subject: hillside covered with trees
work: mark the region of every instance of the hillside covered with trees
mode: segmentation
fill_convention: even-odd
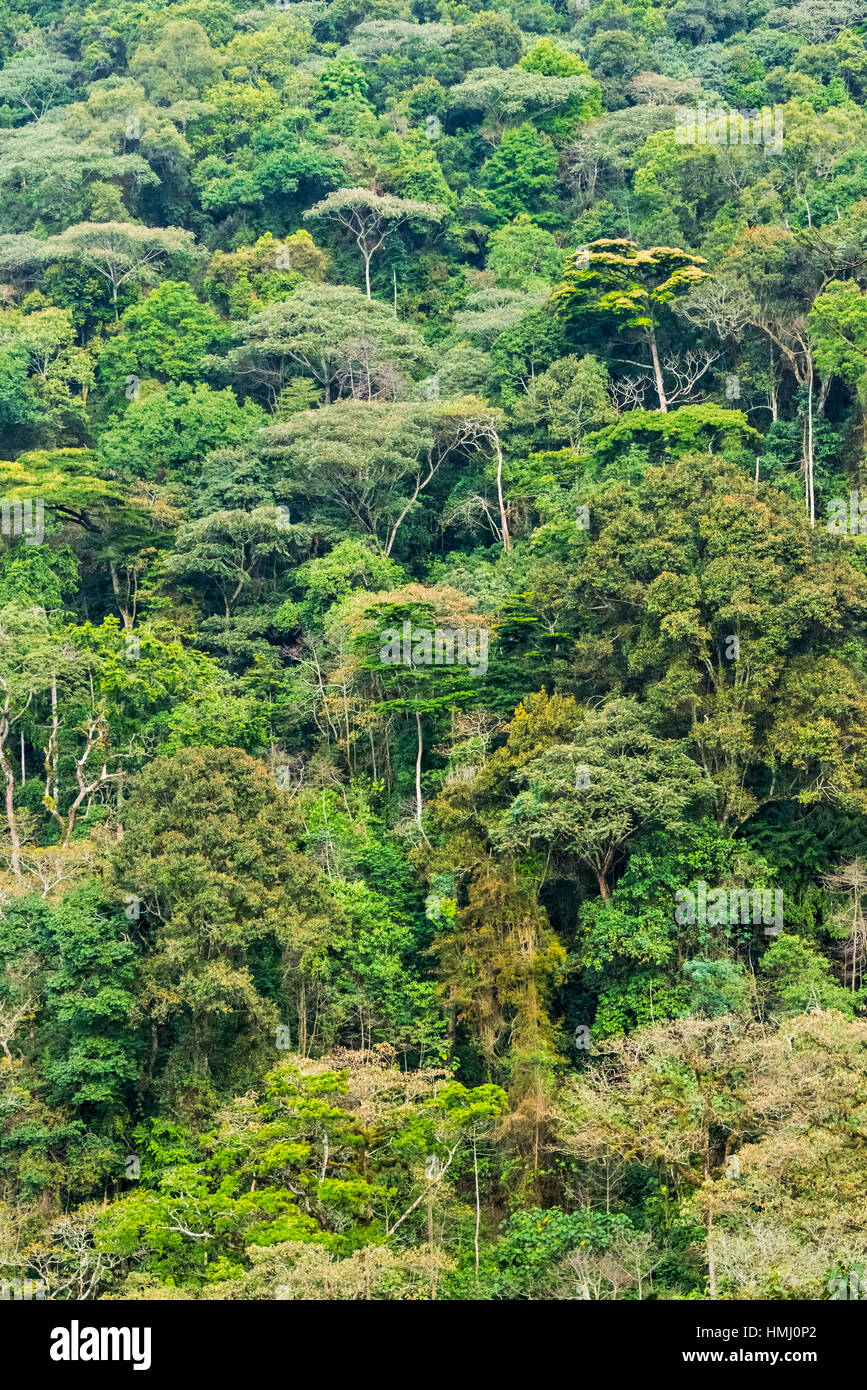
[[[867,0],[92,0],[4,0],[0,44],[0,1280],[60,1300],[818,1300],[867,1291]]]

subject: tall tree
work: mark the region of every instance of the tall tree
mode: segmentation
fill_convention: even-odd
[[[644,250],[628,239],[601,238],[576,252],[553,296],[556,312],[568,323],[579,326],[588,319],[613,322],[618,332],[636,338],[648,346],[659,410],[666,412],[668,405],[658,341],[658,334],[665,315],[678,300],[690,293],[705,276],[703,258],[678,249],[656,246]]]
[[[382,248],[385,242],[407,223],[416,223],[427,227],[441,223],[447,210],[441,205],[375,192],[365,188],[342,188],[331,193],[304,213],[305,219],[320,219],[336,223],[355,243],[363,258],[367,299],[371,299],[370,265],[374,254]]]
[[[311,376],[323,389],[327,406],[335,395],[356,395],[368,401],[382,394],[393,398],[401,393],[405,379],[417,377],[432,363],[429,353],[417,330],[398,321],[388,309],[349,286],[303,283],[287,299],[281,299],[237,326],[234,333],[239,345],[228,352],[224,367],[233,378],[265,390],[273,404],[283,388],[299,372]]]
[[[159,228],[119,222],[84,222],[71,227],[46,243],[43,255],[47,262],[69,259],[80,260],[92,266],[110,285],[116,318],[119,318],[118,303],[118,290],[126,283],[139,284],[160,264],[173,261],[190,263],[194,258],[195,241],[191,233],[177,227]]]
[[[131,786],[123,839],[113,858],[113,878],[120,892],[140,899],[149,940],[140,1003],[153,1020],[155,1050],[163,1028],[180,1051],[174,1057],[173,1084],[206,1085],[210,1072],[232,1068],[232,1052],[220,1049],[221,1022],[230,1024],[230,1035],[246,1037],[254,1051],[267,1047],[266,1033],[279,1021],[273,1006],[257,986],[258,967],[267,938],[290,952],[294,935],[312,916],[326,926],[329,910],[317,870],[296,850],[288,803],[264,767],[238,749],[187,749],[154,761]]]

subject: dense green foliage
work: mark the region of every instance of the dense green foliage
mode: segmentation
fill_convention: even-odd
[[[9,0],[0,19],[0,966],[0,1280],[41,1278],[51,1299],[819,1299],[867,1270],[867,505],[867,40],[867,11],[852,0],[277,0]]]

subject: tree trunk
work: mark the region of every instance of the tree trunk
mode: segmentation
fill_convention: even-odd
[[[477,1288],[479,1281],[479,1241],[480,1219],[480,1206],[477,1149],[476,1137],[474,1133],[473,1138],[473,1162],[475,1193],[475,1223],[474,1244],[475,1266],[475,1280]]]
[[[717,1291],[716,1284],[716,1271],[715,1258],[713,1250],[713,1216],[712,1195],[709,1200],[706,1231],[707,1235],[708,1257],[709,1291],[710,1298],[715,1300]]]
[[[659,410],[667,413],[667,404],[661,367],[659,359],[657,343],[654,330],[652,328],[648,334],[653,367],[655,385],[659,402]]]
[[[300,987],[298,1009],[298,1047],[301,1055],[306,1057],[307,1047],[307,1004],[306,985],[302,982]]]
[[[122,601],[120,584],[117,571],[117,565],[111,560],[109,567],[112,588],[118,610],[123,622],[124,630],[132,630],[133,624],[132,616]]]
[[[811,527],[815,527],[814,465],[813,418],[813,368],[812,359],[809,359],[808,371],[807,428],[807,443],[806,458],[808,501],[808,506]]]
[[[422,806],[421,775],[422,755],[423,751],[422,730],[420,715],[416,710],[417,742],[416,777],[415,783],[416,789],[416,819],[420,832],[424,834],[422,827]]]
[[[503,456],[499,438],[495,431],[495,444],[497,455],[497,489],[500,520],[504,550],[507,554],[511,548],[511,544],[504,502],[502,486]]]
[[[16,877],[21,877],[21,868],[20,859],[21,843],[17,827],[14,805],[15,774],[6,754],[4,730],[4,736],[0,745],[0,765],[5,781],[5,801],[7,822],[9,830],[11,846],[11,870]]]
[[[432,1300],[436,1302],[437,1296],[436,1263],[435,1257],[432,1190],[429,1187],[427,1205],[428,1227],[428,1236]]]

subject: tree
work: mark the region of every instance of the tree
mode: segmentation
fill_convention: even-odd
[[[362,1051],[385,1043],[423,1056],[441,1042],[442,1024],[434,982],[422,979],[412,958],[418,942],[410,921],[382,894],[359,882],[332,880],[332,889],[346,924],[335,932],[330,942],[309,943],[308,957],[319,957],[305,979],[297,1014],[298,1049],[305,1052],[314,1044],[317,1027],[320,1041],[338,1038],[346,1045],[357,1045]],[[328,966],[321,962],[327,946]],[[310,1015],[304,1017],[305,1003]]]
[[[212,48],[205,29],[192,19],[168,19],[160,27],[155,42],[142,43],[131,55],[129,66],[131,76],[141,83],[154,105],[167,105],[197,97],[216,80],[220,72],[220,60]]]
[[[269,233],[258,239],[254,245],[242,247],[231,253],[216,251],[205,273],[205,291],[233,316],[240,316],[288,297],[302,278],[316,282],[323,282],[329,265],[329,256],[317,247],[309,233],[301,230],[280,241]]]
[[[864,911],[864,898],[867,893],[867,865],[859,858],[839,868],[837,872],[826,875],[824,881],[827,887],[842,898],[832,918],[833,934],[840,942],[844,981],[852,993],[863,983],[867,961],[867,918]]]
[[[649,347],[652,371],[660,411],[669,409],[658,348],[658,333],[665,314],[678,299],[690,293],[705,276],[704,259],[678,249],[657,247],[641,250],[630,240],[602,238],[576,253],[553,297],[556,312],[570,324],[579,325],[585,317],[613,321],[617,331],[635,335]]]
[[[858,0],[833,0],[826,8],[819,12],[814,11],[810,5],[801,0],[799,4],[790,7],[785,15],[781,17],[784,26],[792,29],[801,34],[812,44],[820,44],[849,29],[860,16]]]
[[[13,56],[0,70],[0,101],[22,107],[34,121],[40,121],[53,106],[61,104],[70,97],[70,85],[75,65],[66,57],[30,50]]]
[[[436,940],[442,996],[454,1030],[459,1022],[490,1074],[508,1078],[516,1138],[525,1127],[529,1131],[532,1171],[537,1171],[559,1041],[551,1016],[551,1001],[567,973],[567,955],[536,896],[536,886],[510,858],[482,856],[469,869],[465,844],[460,846],[466,878],[466,901],[452,924],[446,923]]]
[[[207,385],[182,382],[162,390],[149,385],[142,387],[140,395],[130,400],[123,413],[109,416],[101,433],[99,444],[100,463],[119,477],[139,481],[159,480],[168,475],[191,478],[198,473],[202,460],[219,447],[234,448],[251,445],[267,419],[260,406],[249,400],[240,405],[231,387],[216,391]]]
[[[814,386],[815,366],[807,319],[808,307],[817,290],[815,268],[809,265],[802,244],[796,241],[790,230],[777,227],[750,227],[729,248],[720,268],[719,276],[733,291],[728,316],[731,332],[748,325],[762,334],[779,353],[782,360],[807,396],[802,445],[805,505],[811,524],[815,525],[814,448]]]
[[[546,370],[532,380],[525,394],[516,399],[512,413],[517,425],[533,431],[531,438],[542,446],[552,448],[565,445],[578,450],[585,435],[617,420],[617,413],[610,396],[608,373],[602,364],[588,354],[582,358],[571,355],[557,360]]]
[[[796,936],[783,933],[775,939],[762,956],[759,966],[759,983],[765,1011],[772,1019],[787,1018],[811,1011],[834,1010],[851,1018],[855,1002],[852,993],[835,981],[831,964],[825,957]],[[831,922],[832,930],[839,924]]]
[[[571,1158],[591,1167],[603,1163],[611,1152],[639,1165],[666,1195],[670,1191],[705,1228],[700,1250],[706,1268],[709,1297],[819,1296],[838,1261],[846,1268],[859,1256],[860,1239],[847,1217],[857,1204],[863,1179],[857,1177],[860,1143],[848,1130],[845,1118],[862,1063],[856,1059],[865,1027],[832,1012],[804,1014],[777,1030],[732,1018],[677,1021],[605,1043],[605,1052],[566,1087],[560,1142]],[[828,1166],[836,1176],[828,1182],[818,1179]]]
[[[540,73],[547,77],[562,78],[578,75],[588,80],[591,76],[590,68],[583,57],[560,46],[550,38],[540,38],[519,60],[518,67],[528,72]],[[536,123],[558,140],[567,139],[573,134],[577,124],[602,114],[602,89],[592,80],[589,88],[575,95],[555,111],[537,116]]]
[[[41,418],[38,427],[24,402],[10,412],[9,424],[31,424],[31,431],[41,443],[77,443],[85,433],[87,424],[86,408],[88,393],[94,379],[93,364],[90,354],[76,345],[76,335],[69,310],[46,305],[25,315],[13,310],[0,311],[0,353],[8,354],[7,360],[13,365],[12,383],[15,379],[14,365],[23,360],[27,363],[27,383],[19,382],[23,394],[26,390]]]
[[[126,1100],[139,1073],[138,1041],[128,1025],[133,1008],[136,948],[128,936],[128,921],[121,911],[106,912],[97,883],[91,882],[73,889],[51,915],[45,956],[51,963],[46,971],[43,988],[45,1051],[45,1074],[56,1100],[79,1107],[91,1115],[124,1115]]]
[[[274,1007],[256,987],[256,962],[268,937],[289,951],[294,934],[313,916],[326,925],[329,911],[317,871],[295,849],[288,806],[262,764],[236,749],[185,749],[153,761],[131,786],[126,812],[124,837],[113,858],[113,876],[119,892],[140,898],[151,937],[139,1003],[153,1019],[155,1049],[158,1029],[167,1029],[182,1051],[175,1059],[175,1084],[206,1085],[209,1072],[231,1066],[231,1054],[219,1049],[220,1020],[232,1021],[234,1034],[247,1037],[253,1050],[265,1045],[265,1031],[278,1021]]]
[[[0,478],[6,497],[13,500],[37,498],[58,522],[74,524],[93,537],[108,529],[121,510],[121,503],[125,501],[124,490],[118,483],[104,478],[95,458],[88,449],[57,449],[35,450],[20,454],[14,462],[0,462]]]
[[[13,732],[26,716],[37,696],[47,690],[51,683],[51,669],[58,657],[56,640],[52,639],[44,609],[15,603],[6,606],[0,613],[0,768],[5,782],[5,811],[11,851],[10,864],[13,875],[20,877],[22,840],[15,805],[15,772],[10,743]]]
[[[865,364],[867,360],[867,298],[854,281],[830,281],[813,302],[806,320],[816,365],[825,377],[837,376],[854,390],[863,422],[867,409],[867,388],[865,384]]]
[[[557,152],[549,136],[539,131],[528,121],[506,131],[494,152],[481,168],[481,179],[504,222],[525,214],[532,215],[542,224],[554,207],[558,161]]]
[[[144,1150],[140,1183],[96,1213],[90,1224],[98,1248],[124,1277],[120,1289],[131,1296],[183,1287],[189,1297],[206,1285],[208,1296],[222,1299],[431,1298],[456,1264],[449,1251],[440,1250],[430,1219],[436,1211],[444,1216],[446,1233],[467,1215],[451,1177],[460,1168],[462,1180],[475,1132],[478,1146],[506,1108],[504,1093],[494,1085],[463,1087],[440,1069],[404,1072],[394,1065],[394,1050],[384,1047],[361,1054],[342,1049],[316,1060],[291,1052],[269,1068],[253,1090],[224,1108],[208,1139],[187,1134],[178,1122],[159,1120],[137,1131]]]
[[[440,205],[374,192],[366,188],[341,188],[330,194],[304,213],[305,219],[321,219],[334,222],[355,241],[364,261],[366,296],[371,299],[370,265],[373,255],[405,224],[419,223],[431,226],[443,221],[446,209]]]
[[[119,155],[108,141],[85,142],[67,133],[65,124],[51,113],[41,120],[4,132],[0,147],[0,187],[3,191],[3,206],[0,227],[7,232],[26,232],[40,218],[48,229],[60,231],[71,223],[93,215],[95,201],[110,184],[115,202],[159,181],[141,154],[129,152]]]
[[[461,333],[486,347],[490,347],[511,329],[519,327],[525,319],[544,303],[544,294],[541,290],[532,291],[491,287],[475,291],[466,297],[465,305],[455,317],[456,326]]]
[[[699,768],[674,741],[661,740],[653,734],[637,703],[613,700],[596,710],[581,713],[573,706],[574,727],[571,741],[552,745],[520,765],[514,776],[520,788],[493,833],[494,842],[511,854],[537,846],[574,859],[594,872],[603,899],[611,897],[610,877],[627,841],[645,825],[656,823],[673,832],[684,825],[684,813],[709,793]],[[544,718],[543,695],[517,710],[511,731],[515,741],[525,737],[521,724]]]
[[[421,510],[424,494],[445,467],[482,450],[499,448],[495,414],[473,397],[453,402],[404,402],[387,405],[371,401],[341,401],[323,410],[305,412],[270,428],[264,442],[265,454],[285,460],[289,470],[284,482],[288,495],[326,502],[381,544],[386,555],[391,555],[403,524]]]
[[[437,844],[423,855],[428,875],[447,869],[457,881],[460,907],[453,921],[437,937],[443,993],[455,1029],[459,1019],[486,1064],[508,1072],[516,1136],[525,1135],[529,1163],[536,1172],[546,1127],[559,1041],[551,1016],[551,1000],[568,971],[567,953],[538,897],[548,869],[544,853],[507,847],[504,814],[514,799],[514,788],[522,766],[547,747],[569,738],[578,714],[573,701],[535,696],[515,712],[507,744],[480,758],[477,752],[465,775],[447,780],[429,810]]]
[[[274,507],[263,507],[250,511],[221,511],[181,527],[176,538],[174,549],[163,561],[162,572],[167,583],[188,587],[198,581],[198,587],[215,590],[227,620],[231,617],[234,606],[241,600],[252,601],[260,592],[268,577],[272,578],[290,563],[295,539],[282,523],[282,518]]]
[[[464,81],[451,89],[451,104],[456,108],[484,113],[489,131],[495,136],[501,135],[508,126],[523,123],[529,130],[532,119],[562,108],[574,119],[582,115],[599,114],[598,88],[589,75],[589,69],[579,60],[580,70],[563,75],[545,74],[537,67],[523,64],[504,70],[499,67],[483,67],[470,72]]]
[[[469,1140],[472,1146],[475,1206],[474,1250],[476,1287],[479,1281],[479,1235],[481,1214],[479,1190],[478,1146],[480,1139],[489,1134],[494,1122],[509,1108],[506,1093],[498,1086],[489,1084],[469,1089],[453,1080],[440,1088],[435,1097],[427,1101],[417,1124],[401,1134],[401,1146],[418,1143],[419,1130],[427,1130],[422,1147],[427,1156],[430,1175],[426,1189],[391,1226],[390,1236],[426,1196],[428,1201],[428,1240],[433,1272],[434,1266],[432,1192],[443,1180],[459,1149]],[[431,1157],[437,1161],[431,1165]]]
[[[99,368],[102,380],[115,383],[115,391],[125,388],[130,377],[176,381],[200,377],[204,358],[210,352],[223,345],[228,336],[226,328],[212,308],[199,300],[186,282],[167,280],[153,289],[144,301],[129,306],[121,316],[119,332],[108,339],[100,355]]]
[[[437,724],[445,714],[474,700],[473,677],[484,676],[487,667],[488,633],[485,619],[473,612],[471,602],[453,589],[410,585],[385,593],[356,593],[349,602],[337,605],[328,629],[338,659],[329,681],[334,712],[343,727],[347,761],[354,768],[352,744],[365,729],[370,737],[372,763],[377,764],[372,728],[383,729],[387,751],[395,715],[400,723],[407,715],[414,733],[415,758],[414,777],[415,820],[419,835],[423,836],[422,772],[424,753],[424,722]],[[464,659],[454,644],[437,659],[433,649],[436,628],[462,634]],[[361,717],[352,733],[347,698],[353,687],[362,691]],[[412,633],[413,622],[420,626],[420,647],[403,653],[404,633]]]
[[[153,228],[126,223],[108,221],[103,223],[85,222],[71,227],[45,244],[44,257],[48,262],[66,259],[81,260],[91,265],[111,286],[115,315],[119,320],[118,295],[119,288],[128,282],[140,284],[155,267],[165,261],[189,262],[194,256],[194,239],[191,233],[175,227]]]
[[[0,766],[6,782],[6,818],[11,847],[12,874],[21,878],[22,818],[31,832],[32,814],[15,807],[15,755],[9,747],[13,729],[20,735],[21,782],[26,782],[26,740],[38,756],[41,814],[54,829],[61,852],[69,849],[81,816],[89,814],[94,800],[123,778],[122,750],[112,746],[106,703],[94,677],[94,665],[84,643],[74,644],[44,608],[16,601],[6,604],[2,611],[5,650],[0,682],[3,700],[0,722]],[[15,645],[27,647],[16,655]]]
[[[266,388],[272,403],[299,369],[313,377],[324,389],[326,406],[337,394],[360,394],[369,401],[381,393],[392,397],[399,394],[404,377],[416,377],[432,362],[423,341],[414,329],[397,321],[389,310],[350,287],[303,283],[290,296],[253,316],[234,331],[239,346],[228,351],[225,368],[233,376]]]
[[[278,15],[276,20],[262,30],[234,35],[226,46],[226,71],[229,79],[239,83],[258,84],[271,83],[280,87],[289,84],[297,63],[311,48],[311,35],[307,25],[292,15],[284,12]]]
[[[562,254],[553,235],[535,224],[527,213],[521,213],[511,222],[493,232],[490,237],[487,265],[499,285],[505,288],[531,291],[546,289],[555,279],[561,267]]]
[[[32,1014],[34,999],[29,995],[13,1004],[7,1000],[0,1003],[0,1045],[8,1062],[12,1063],[13,1059],[9,1044],[13,1041],[18,1031]]]
[[[203,208],[211,214],[227,215],[239,206],[265,209],[273,222],[285,223],[324,189],[339,185],[344,175],[343,166],[330,151],[323,131],[313,124],[311,112],[295,106],[283,112],[277,91],[225,83],[209,90],[208,114],[198,124],[200,142],[210,151],[195,165],[191,176]]]
[[[758,486],[741,467],[693,453],[690,446],[681,461],[646,470],[642,481],[592,493],[590,530],[574,531],[573,563],[541,562],[537,582],[525,583],[525,602],[537,618],[531,639],[525,621],[521,626],[533,654],[528,669],[539,679],[540,650],[550,644],[552,669],[569,670],[588,690],[599,691],[600,664],[609,671],[600,683],[608,691],[630,690],[646,699],[667,725],[672,711],[680,710],[679,727],[715,785],[720,824],[743,827],[763,806],[790,801],[806,804],[839,797],[854,810],[862,800],[859,748],[867,710],[867,696],[860,673],[841,662],[833,634],[858,622],[864,599],[861,577],[849,566],[841,567],[827,539],[815,536],[794,503]],[[805,662],[799,648],[806,594],[810,599],[811,656]],[[665,568],[660,569],[660,539],[667,536]],[[566,632],[573,634],[569,657],[564,657]],[[680,411],[655,418],[674,422]]]

